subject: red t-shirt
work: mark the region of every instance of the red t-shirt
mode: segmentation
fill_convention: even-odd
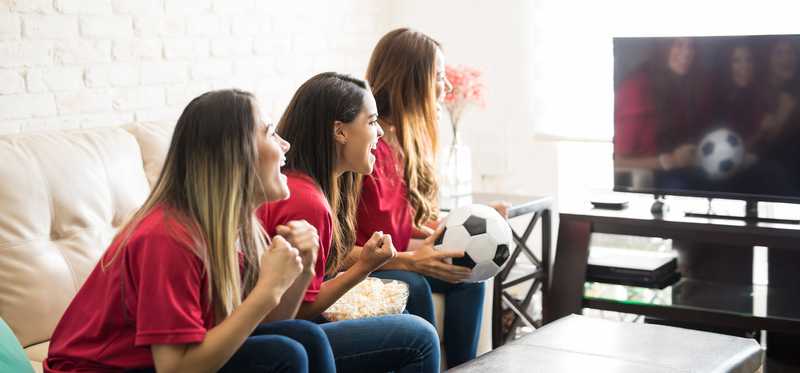
[[[394,246],[399,251],[406,251],[409,243],[412,231],[412,209],[407,198],[408,193],[403,166],[394,150],[383,140],[379,139],[375,153],[375,160],[373,173],[364,177],[357,212],[357,231],[356,244],[362,246],[367,242],[374,232],[379,231],[391,235]]]
[[[671,92],[665,92],[664,97],[655,97],[653,80],[646,69],[640,69],[624,80],[615,93],[615,113],[614,154],[622,156],[651,156],[670,151],[681,144],[696,142],[709,124],[709,101],[707,91],[708,87],[703,77],[690,77],[698,81],[683,80],[683,84],[673,87]],[[659,113],[657,104],[668,106],[670,111]]]
[[[290,192],[289,199],[264,204],[257,211],[257,215],[267,233],[271,236],[275,236],[277,225],[284,225],[293,220],[305,220],[316,228],[320,239],[318,256],[315,268],[315,276],[312,280],[304,296],[303,302],[315,302],[324,279],[326,262],[329,255],[332,239],[333,226],[331,209],[322,191],[315,181],[308,176],[298,172],[287,172],[287,182]]]
[[[650,81],[644,71],[638,71],[622,83],[615,95],[615,123],[614,154],[622,156],[644,156],[655,155],[659,152],[657,130],[658,122],[656,104],[650,94],[651,90]]]
[[[134,230],[126,246],[109,265],[110,260],[119,247],[119,242],[113,242],[74,298],[59,322],[50,341],[49,354],[43,365],[45,372],[117,372],[128,369],[148,368],[154,366],[150,344],[186,344],[202,342],[208,329],[214,326],[214,318],[207,294],[208,285],[202,261],[187,244],[188,233],[165,214],[165,208],[157,207],[144,217]]]

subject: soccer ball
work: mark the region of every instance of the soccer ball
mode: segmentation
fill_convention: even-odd
[[[744,145],[741,137],[734,132],[726,128],[720,128],[709,133],[704,137],[699,144],[697,155],[697,162],[708,178],[715,181],[724,180],[735,174],[743,162],[744,156]]]
[[[512,241],[512,232],[506,220],[495,210],[487,206],[474,204],[454,209],[446,218],[444,230],[434,243],[434,249],[439,250],[465,250],[465,255],[461,258],[452,258],[452,264],[466,267],[472,269],[472,274],[464,282],[479,282],[487,280],[495,276],[502,268],[508,259],[509,255],[509,247]]]

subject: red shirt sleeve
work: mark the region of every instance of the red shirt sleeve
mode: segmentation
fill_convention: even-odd
[[[135,300],[128,307],[135,313],[136,327],[135,346],[145,346],[155,344],[175,344],[198,343],[204,339],[208,324],[204,323],[203,301],[207,298],[201,293],[208,288],[202,284],[206,281],[202,261],[188,248],[166,233],[155,233],[138,237],[135,242],[130,242],[125,254],[126,258],[128,289],[134,293],[125,298]]]
[[[311,179],[304,175],[299,175],[295,173],[288,173],[287,178],[291,196],[285,200],[268,203],[261,206],[257,211],[257,215],[267,233],[271,236],[276,235],[276,226],[284,225],[293,220],[304,220],[316,228],[320,239],[318,256],[315,268],[315,276],[312,280],[305,294],[303,301],[310,303],[316,301],[317,296],[324,281],[325,267],[330,250],[332,238],[332,223],[331,211],[322,192]]]
[[[655,130],[655,107],[649,93],[647,76],[641,70],[622,82],[615,95],[615,114],[614,151],[615,155],[628,156],[642,156],[653,155],[658,152]]]

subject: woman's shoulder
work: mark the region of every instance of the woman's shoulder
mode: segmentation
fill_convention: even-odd
[[[638,90],[643,89],[647,87],[651,84],[651,77],[650,70],[643,67],[640,67],[630,72],[621,82],[618,90],[625,92],[631,90]]]
[[[291,170],[284,172],[287,179],[287,183],[291,191],[296,190],[316,194],[322,194],[322,191],[318,183],[313,178],[306,174],[302,172]]]
[[[117,244],[124,244],[124,255],[131,260],[137,260],[148,257],[157,257],[165,263],[173,263],[177,260],[182,262],[188,260],[196,263],[199,259],[193,249],[193,241],[188,230],[175,213],[162,206],[156,206],[146,213],[131,229],[130,233],[122,232],[117,238]],[[153,260],[147,259],[148,263]]]
[[[153,244],[179,249],[191,249],[193,240],[185,221],[174,211],[164,206],[156,206],[145,215],[133,229],[128,242],[132,244],[142,243]]]
[[[640,112],[642,110],[647,110],[652,109],[653,105],[650,95],[651,79],[646,69],[640,68],[630,73],[620,84],[615,93],[616,109],[619,114],[627,114]]]
[[[280,201],[270,202],[267,206],[271,212],[277,212],[281,211],[286,214],[293,216],[305,214],[319,215],[320,214],[329,214],[331,209],[325,196],[317,182],[309,176],[303,173],[295,171],[285,171],[290,193],[288,198]]]

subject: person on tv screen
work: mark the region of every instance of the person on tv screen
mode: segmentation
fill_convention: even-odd
[[[784,195],[794,193],[790,175],[781,164],[771,159],[765,159],[762,154],[772,140],[776,126],[782,126],[793,99],[787,96],[770,110],[770,105],[764,93],[769,91],[776,80],[774,76],[757,78],[756,74],[757,68],[766,63],[756,59],[756,54],[750,37],[736,37],[719,46],[718,61],[713,65],[719,67],[714,92],[712,121],[718,128],[722,126],[738,136],[742,141],[744,156],[729,177],[718,180],[707,180],[699,187],[709,190],[737,193]]]
[[[709,123],[710,103],[707,84],[695,60],[696,49],[694,40],[690,38],[666,38],[657,40],[653,56],[624,79],[616,91],[615,100],[615,139],[614,144],[615,162],[616,168],[654,170],[654,189],[685,189],[691,187],[696,160],[697,140]]]
[[[767,116],[761,127],[759,138],[759,145],[763,152],[764,157],[775,160],[783,164],[788,168],[799,171],[795,161],[800,154],[794,145],[800,132],[800,116],[797,109],[798,103],[798,83],[797,69],[798,49],[794,39],[786,36],[771,36],[766,38],[766,47],[763,51],[765,63],[765,73],[764,86],[762,90],[762,98],[765,102],[767,110]]]
[[[755,83],[755,73],[756,63],[753,48],[747,40],[742,38],[737,38],[733,42],[721,48],[719,68],[720,73],[715,86],[713,117],[720,121],[728,124],[731,130],[739,134],[749,146],[752,146],[757,137],[759,127],[768,123],[766,103],[760,96]]]

